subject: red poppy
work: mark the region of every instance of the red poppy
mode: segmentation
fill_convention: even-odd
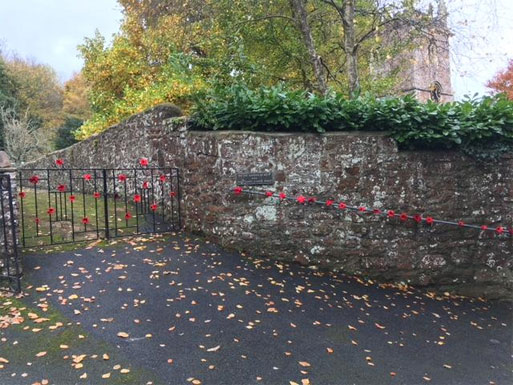
[[[243,191],[244,190],[240,187],[235,187],[233,191],[234,191],[235,195],[240,195]]]
[[[402,213],[400,216],[400,220],[402,221],[406,221],[408,219],[408,215],[406,213]]]
[[[391,218],[395,217],[395,212],[393,210],[389,210],[387,214],[389,218]]]
[[[365,212],[368,210],[366,208],[362,206],[363,207],[359,207],[358,210],[360,212]]]
[[[35,175],[33,176],[29,179],[30,184],[31,183],[34,184],[34,185],[38,183],[40,179],[39,178],[39,177]]]
[[[422,216],[418,214],[415,214],[413,218],[417,223],[423,222],[422,221]]]
[[[427,217],[426,219],[426,223],[429,225],[433,225],[434,223],[434,219],[431,217]]]
[[[150,207],[150,208],[152,211],[156,211],[158,207],[156,203],[153,203]]]
[[[135,196],[134,194],[134,202],[138,203],[141,202],[141,195],[136,194]]]
[[[47,211],[48,215],[50,215],[50,216],[54,214],[55,214],[56,210],[54,208],[50,207]]]
[[[149,189],[149,183],[148,181],[144,181],[142,185],[142,188],[145,189]]]
[[[481,228],[481,230],[485,231],[488,230],[488,226],[486,225],[482,225]]]
[[[90,221],[88,217],[84,217],[82,220],[82,222],[85,226],[86,225],[90,223]]]
[[[58,167],[62,167],[64,165],[64,161],[63,160],[59,158],[60,159],[56,159],[55,163]]]
[[[282,193],[279,194],[280,201],[281,200],[287,199],[286,198],[286,194],[282,192]]]
[[[85,174],[83,177],[86,181],[90,181],[92,179],[92,175],[90,174]]]
[[[23,191],[19,193],[19,197],[22,199],[24,199],[26,196],[26,192],[23,192]]]
[[[61,184],[60,186],[59,184],[57,188],[59,192],[65,192],[66,190],[66,185]]]
[[[38,224],[42,223],[41,222],[40,218],[35,217],[37,218],[35,218],[35,223]]]
[[[125,174],[121,174],[118,176],[118,180],[122,182],[125,182],[127,180],[127,176]]]
[[[373,212],[375,215],[379,215],[383,213],[382,212],[380,209],[374,209]]]
[[[125,215],[125,219],[128,220],[132,218],[132,216],[128,211]]]
[[[162,174],[162,175],[159,176],[159,178],[161,182],[165,182],[166,180],[166,176]]]
[[[269,191],[268,191],[265,193],[266,197],[272,197],[274,195],[273,192]]]
[[[327,207],[329,207],[333,205],[334,203],[334,201],[332,200],[327,200],[325,204],[326,204]]]
[[[499,234],[500,235],[504,233],[504,228],[501,226],[497,227],[496,230],[497,234]]]
[[[99,199],[101,197],[101,193],[97,192],[93,192],[95,193],[93,195],[95,199]]]
[[[310,197],[309,199],[308,197],[308,203],[315,203],[317,200],[318,199],[314,197]]]
[[[176,197],[177,195],[178,194],[174,191],[171,191],[170,194],[171,197]]]
[[[459,227],[464,227],[465,225],[466,224],[462,221],[459,221],[458,224]]]
[[[143,167],[147,167],[149,164],[149,162],[147,158],[141,158],[139,161],[140,165]]]
[[[305,203],[306,199],[305,197],[301,195],[302,196],[300,196],[296,198],[297,202],[301,204]]]
[[[69,199],[72,203],[75,202],[76,198],[75,195],[71,195],[70,194]]]
[[[347,207],[347,206],[344,202],[340,202],[338,207],[340,208],[338,209],[346,209]]]

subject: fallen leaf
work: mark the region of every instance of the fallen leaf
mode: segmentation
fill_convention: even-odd
[[[43,351],[38,353],[37,352],[36,357],[42,357],[46,355],[48,353],[45,351]]]
[[[221,346],[222,345],[217,345],[217,346],[207,349],[207,352],[215,352],[219,350]]]
[[[311,364],[305,361],[299,361],[299,365],[301,365],[303,367],[310,367],[311,365]]]
[[[123,338],[128,338],[129,336],[129,334],[125,332],[119,332],[118,331],[117,336]]]

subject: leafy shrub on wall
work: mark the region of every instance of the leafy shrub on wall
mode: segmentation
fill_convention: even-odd
[[[364,96],[351,100],[334,93],[325,97],[308,93],[304,91],[290,91],[281,86],[251,90],[237,84],[229,88],[211,91],[195,102],[191,118],[191,129],[204,130],[242,130],[276,132],[316,132],[320,133],[338,131],[387,131],[399,144],[401,148],[415,148],[436,149],[459,148],[471,153],[477,148],[496,147],[497,142],[504,144],[506,149],[513,140],[513,101],[508,100],[502,95],[479,98],[469,98],[463,101],[441,104],[431,102],[421,103],[411,96],[378,99],[370,96]]]

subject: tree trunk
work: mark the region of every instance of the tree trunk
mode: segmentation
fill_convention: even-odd
[[[293,13],[294,19],[295,19],[302,36],[303,41],[308,51],[310,62],[312,66],[316,80],[316,88],[319,93],[323,95],[327,94],[327,88],[320,56],[317,54],[311,31],[311,29],[307,19],[306,4],[307,0],[289,0]]]
[[[343,4],[343,10],[342,14],[344,34],[344,48],[347,58],[346,63],[349,82],[349,93],[351,98],[354,98],[358,93],[360,89],[360,85],[358,71],[357,45],[356,44],[354,18],[355,20],[355,0],[345,0]]]

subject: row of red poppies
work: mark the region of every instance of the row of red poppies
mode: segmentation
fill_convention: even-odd
[[[84,217],[81,222],[85,225],[90,224],[90,220],[88,217]],[[54,208],[50,208],[47,212],[51,217],[56,212]],[[132,216],[130,212],[126,212],[125,217],[126,220],[128,220],[132,218]],[[38,217],[35,218],[35,223],[39,225],[40,223],[41,225],[41,219]],[[154,209],[152,208],[153,211],[156,211],[157,208],[155,207]]]
[[[29,178],[29,182],[35,185],[39,183],[40,179],[38,175],[34,175]],[[120,174],[117,179],[121,182],[126,182],[128,178],[128,176],[124,174]],[[89,181],[93,178],[91,174],[86,174],[83,176],[84,180]],[[165,182],[167,179],[166,175],[161,174],[163,175],[159,175],[159,178],[160,182]],[[145,181],[143,183],[143,188],[149,188],[149,183],[151,182]],[[60,189],[62,186],[66,186],[64,185],[59,185],[58,189]]]
[[[368,208],[364,206],[350,206],[344,202],[336,202],[333,200],[319,201],[314,197],[307,197],[300,195],[294,198],[290,198],[284,193],[274,193],[270,191],[265,192],[248,190],[243,190],[242,187],[235,187],[234,190],[235,195],[239,195],[245,193],[256,195],[263,195],[267,197],[276,197],[281,200],[289,200],[294,201],[300,204],[319,204],[324,205],[327,207],[337,207],[341,210],[346,210],[346,209],[354,211],[388,217],[389,218],[398,218],[402,221],[405,222],[409,220],[413,220],[418,223],[424,222],[430,226],[437,223],[462,227],[478,229],[485,231],[492,231],[500,235],[505,234],[506,232],[513,236],[513,228],[506,229],[504,226],[490,227],[487,225],[477,225],[467,224],[461,220],[457,222],[435,219],[430,216],[424,217],[419,214],[410,215],[406,213],[397,213],[393,210],[385,210]]]
[[[149,160],[146,158],[140,158],[139,161],[140,166],[143,167],[147,167],[149,164]],[[56,166],[61,167],[63,167],[64,163],[64,160],[60,158],[59,158],[55,160],[55,162]]]
[[[142,198],[140,194],[135,194],[134,197],[134,202],[141,202]],[[18,194],[21,199],[25,199],[27,195],[28,194],[24,191],[23,191]],[[102,194],[98,192],[94,192],[92,196],[96,199],[99,199],[102,195]],[[68,198],[72,203],[76,201],[76,196],[71,194]],[[169,194],[170,197],[176,197],[177,195],[176,191],[171,191]],[[58,187],[59,191],[65,192],[66,190],[65,185],[63,189],[60,189],[61,186]]]
[[[50,207],[47,211],[47,213],[50,217],[56,213],[56,209],[52,207]],[[150,205],[150,209],[154,212],[156,212],[158,208],[158,206],[156,203],[152,203],[154,204]],[[124,216],[126,220],[129,220],[134,217],[132,215],[130,212],[126,212]],[[82,222],[85,226],[86,225],[90,223],[90,219],[88,217],[84,217],[83,219],[82,217]],[[41,224],[41,219],[38,217],[35,218],[35,223],[37,224]],[[140,200],[136,200],[136,202],[140,202]]]

